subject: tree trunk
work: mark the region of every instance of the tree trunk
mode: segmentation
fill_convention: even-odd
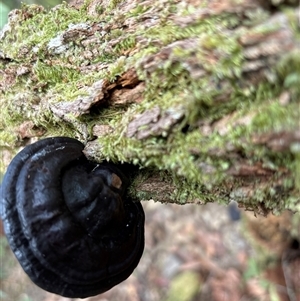
[[[1,123],[0,141],[3,152],[24,144],[28,138],[64,135],[77,138],[86,144],[85,152],[91,159],[127,163],[123,169],[135,165],[139,167],[131,176],[132,184],[129,192],[135,199],[165,202],[186,203],[228,202],[235,199],[241,207],[263,214],[280,212],[285,209],[300,212],[300,98],[299,8],[289,1],[240,1],[162,0],[150,1],[126,0],[77,0],[69,5],[63,4],[48,11],[37,5],[26,6],[10,13],[9,20],[0,37],[1,91],[0,107]]]

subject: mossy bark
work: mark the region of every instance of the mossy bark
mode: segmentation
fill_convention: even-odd
[[[134,198],[182,204],[190,202],[196,203],[237,201],[241,207],[263,214],[280,212],[285,209],[300,212],[300,69],[298,8],[290,2],[276,1],[276,5],[268,1],[230,0],[220,1],[180,0],[160,0],[148,1],[78,0],[69,5],[63,4],[47,11],[43,7],[32,5],[10,13],[9,20],[0,37],[1,95],[0,103],[1,119],[0,141],[2,150],[13,149],[25,143],[27,138],[65,135],[77,138],[86,144],[85,153],[95,161],[107,160],[139,166],[132,175],[132,184],[129,192]]]

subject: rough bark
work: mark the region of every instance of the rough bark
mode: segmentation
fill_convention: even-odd
[[[65,135],[77,138],[86,144],[85,153],[95,161],[107,160],[135,165],[140,168],[132,174],[131,195],[141,200],[153,199],[161,202],[196,203],[237,201],[241,207],[263,214],[290,209],[295,212],[300,212],[300,99],[299,10],[294,2],[240,0],[209,1],[193,0],[182,1],[174,0],[138,1],[89,0],[60,5],[48,11],[39,6],[25,6],[10,13],[9,20],[0,37],[1,92],[0,105],[1,112],[0,139],[2,150],[13,149],[36,137]]]

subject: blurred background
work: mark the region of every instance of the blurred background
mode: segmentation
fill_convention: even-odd
[[[300,301],[300,251],[299,247],[300,229],[300,217],[286,211],[281,216],[255,217],[254,213],[241,211],[234,202],[227,206],[214,203],[203,206],[197,205],[186,205],[182,206],[170,204],[166,205],[150,201],[142,203],[145,209],[146,219],[145,233],[146,237],[145,251],[138,267],[128,279],[105,294],[86,299],[90,301],[274,301]],[[70,301],[75,299],[65,298],[45,292],[34,285],[24,273],[9,249],[0,220],[0,301]],[[20,6],[22,1],[12,0],[1,0],[0,5],[0,29],[6,22],[9,11]],[[23,0],[28,4],[42,4],[45,8],[50,8],[62,2],[57,0]]]
[[[128,279],[104,294],[85,299],[89,301],[300,301],[300,257],[298,236],[300,237],[299,223],[290,212],[286,212],[280,216],[255,217],[253,212],[244,212],[239,210],[234,202],[228,206],[219,205],[215,203],[204,205],[184,205],[164,204],[149,201],[142,202],[146,216],[145,235],[146,239],[145,250],[138,266],[134,272]],[[83,300],[66,298],[45,292],[33,284],[25,274],[10,251],[2,230],[0,237],[0,258],[1,262],[0,283],[0,301],[60,301]],[[296,232],[293,237],[293,227]]]

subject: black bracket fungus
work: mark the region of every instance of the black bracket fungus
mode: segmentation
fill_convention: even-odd
[[[85,145],[74,139],[66,137],[56,137],[41,140],[24,148],[11,162],[3,179],[0,193],[2,217],[5,232],[12,250],[23,268],[34,283],[47,291],[71,298],[84,298],[105,292],[129,277],[138,264],[144,249],[144,212],[142,206],[139,202],[134,202],[125,196],[128,180],[114,164],[106,163],[99,164],[87,160],[82,151]]]

